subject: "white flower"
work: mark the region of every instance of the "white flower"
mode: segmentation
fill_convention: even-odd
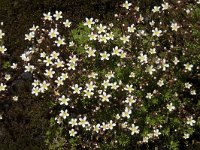
[[[102,84],[103,85],[106,90],[107,88],[107,87],[111,85],[109,82],[109,80],[104,80]]]
[[[154,9],[153,7],[152,12],[154,12],[155,13],[160,11],[160,6],[154,6]]]
[[[193,90],[189,93],[191,93],[191,95],[196,95],[196,90]]]
[[[151,76],[155,70],[156,71],[157,70],[153,68],[153,65],[149,66],[148,65],[145,72],[148,72]]]
[[[155,28],[153,31],[152,29],[153,35],[154,36],[160,37],[162,32],[161,30],[158,30],[158,28]]]
[[[101,57],[101,60],[109,60],[109,58],[110,54],[109,54],[105,51],[104,53],[100,53]]]
[[[86,116],[83,118],[79,118],[79,125],[82,125],[80,126],[85,127],[85,126],[90,124],[89,123],[87,120]]]
[[[51,56],[51,59],[53,59],[57,60],[59,55],[60,55],[60,54],[54,51],[53,51],[50,56]]]
[[[50,83],[48,83],[45,81],[42,82],[44,83],[40,83],[40,89],[42,93],[46,90],[48,90],[48,86],[50,86]]]
[[[136,29],[134,24],[132,24],[129,28],[128,26],[128,31],[129,33],[133,33]]]
[[[172,103],[168,104],[167,103],[167,108],[170,112],[171,111],[175,109],[175,105],[174,107]]]
[[[122,51],[120,54],[120,58],[125,58],[127,53]]]
[[[133,85],[125,85],[127,86],[123,89],[129,92],[130,94],[133,90],[134,91]]]
[[[62,80],[64,80],[68,78],[68,73],[62,73],[61,76]]]
[[[31,66],[29,62],[25,67],[25,72],[34,72],[32,71],[36,69],[35,68],[32,64]]]
[[[47,53],[44,52],[40,53],[40,57],[43,58],[47,57],[46,56],[46,54]]]
[[[3,91],[5,91],[7,86],[2,83],[0,85],[0,92]]]
[[[134,135],[135,133],[139,133],[139,131],[140,131],[138,126],[135,126],[133,123],[130,128],[129,126],[129,130],[131,130],[131,135]]]
[[[154,94],[148,93],[147,92],[146,98],[151,99],[153,95]]]
[[[69,56],[69,60],[70,58],[69,62],[72,63],[76,63],[78,61],[78,57],[77,59],[76,55],[71,55],[73,56]]]
[[[90,98],[91,98],[91,97],[94,93],[92,91],[88,90],[84,90],[84,94],[85,92],[84,96]]]
[[[130,78],[134,78],[135,77],[135,73],[133,72],[131,72],[129,76]]]
[[[59,59],[57,59],[56,63],[55,61],[56,68],[64,67],[64,61],[62,61]]]
[[[103,94],[99,95],[99,97],[100,97],[102,102],[106,102],[104,101],[109,102],[109,98],[112,97],[109,93],[108,96],[104,91]]]
[[[153,132],[154,137],[158,137],[161,133],[158,129],[154,129],[154,134]]]
[[[18,101],[18,96],[14,96],[12,97],[13,101]]]
[[[120,115],[118,113],[115,117],[117,120],[120,119]]]
[[[96,79],[98,75],[97,73],[93,72],[89,75],[88,74],[88,78],[92,78]]]
[[[111,89],[115,90],[120,87],[119,86],[118,84],[117,86],[117,82],[113,82],[115,83],[110,83],[111,87]]]
[[[112,130],[115,125],[116,127],[116,123],[114,123],[111,119],[110,121],[107,125],[108,129]]]
[[[167,70],[165,69],[169,67],[169,64],[166,64],[166,59],[163,59],[162,64],[163,71]]]
[[[33,80],[35,81],[31,84],[35,87],[37,86],[41,83],[40,82],[39,80]]]
[[[67,115],[68,117],[69,115],[67,108],[65,111],[61,110],[59,116],[62,117],[64,118],[62,119],[66,119]]]
[[[114,40],[114,36],[113,32],[109,32],[111,33],[106,33],[107,39],[110,40]]]
[[[67,106],[68,105],[68,101],[70,101],[70,99],[65,97],[65,95],[61,95],[63,96],[58,99],[60,101],[60,105],[66,105]]]
[[[11,79],[11,76],[8,74],[6,74],[4,78],[5,78],[6,82],[7,81]]]
[[[132,4],[133,3],[128,3],[128,1],[124,1],[126,2],[122,4],[122,8],[123,7],[127,9],[129,9],[129,8]]]
[[[125,103],[128,103],[130,107],[131,105],[132,107],[132,104],[136,102],[136,101],[133,96],[130,95],[126,98]]]
[[[105,33],[106,32],[105,28],[106,30],[106,26],[103,26],[101,23],[98,27],[97,25],[98,34],[101,34],[102,32]]]
[[[107,124],[106,125],[104,121],[101,126],[101,127],[103,130],[104,131],[108,129],[108,125]]]
[[[108,41],[109,39],[105,33],[104,35],[100,35],[99,38],[99,42],[102,42],[107,43],[107,39]]]
[[[39,87],[33,87],[32,90],[32,94],[34,94],[35,96],[39,96],[38,95],[40,91]]]
[[[68,64],[67,62],[68,69],[71,70],[75,70],[76,63],[70,62]]]
[[[166,2],[162,4],[162,10],[166,10],[170,7],[169,3]]]
[[[60,117],[55,117],[55,121],[59,124],[62,123],[62,118]]]
[[[70,130],[69,131],[70,136],[74,137],[77,133],[78,132],[73,129],[72,129]]]
[[[33,26],[28,30],[32,31],[36,31],[39,27],[40,26],[35,26],[33,23]]]
[[[127,107],[126,107],[124,112],[122,112],[122,117],[125,117],[130,118],[130,114],[132,113],[132,110]]]
[[[173,62],[176,66],[178,64],[179,60],[178,61],[177,57],[175,57]]]
[[[100,124],[96,124],[98,125],[93,125],[93,129],[97,134],[99,132],[100,128]]]
[[[95,21],[94,23],[93,18],[88,19],[87,17],[86,19],[86,23],[85,21],[84,25],[89,27],[90,29],[91,27],[91,25],[95,24]]]
[[[43,16],[44,14],[44,20],[48,20],[51,21],[52,19],[52,17],[49,11],[46,15],[44,12]]]
[[[162,87],[164,85],[164,81],[161,79],[160,79],[157,84],[158,86]]]
[[[91,81],[89,84],[87,82],[86,85],[87,90],[92,91],[93,91],[96,86],[97,85],[93,85],[95,84]]]
[[[73,127],[77,125],[78,123],[77,124],[77,119],[76,118],[72,118],[69,122],[69,124]]]
[[[184,68],[188,71],[191,71],[193,67],[193,65],[188,63],[183,65],[186,67]]]
[[[184,133],[184,134],[183,138],[186,139],[188,139],[190,135],[191,134]]]
[[[141,63],[147,63],[147,55],[145,53],[145,55],[142,53],[141,52],[139,57],[138,55],[138,59],[139,59]]]
[[[52,68],[48,69],[50,70],[44,70],[47,72],[43,74],[47,76],[49,76],[47,77],[53,78],[54,73],[55,75],[55,70],[54,72]]]
[[[172,31],[176,31],[177,33],[177,31],[180,27],[180,25],[179,27],[177,23],[172,23],[171,25]]]
[[[129,42],[130,36],[127,36],[123,35],[123,37],[120,37],[120,40],[122,40],[124,44],[128,42]]]
[[[95,57],[95,54],[96,50],[91,48],[91,47],[85,52],[88,53],[88,57]]]
[[[69,42],[69,47],[72,47],[76,44],[72,41]]]
[[[0,46],[0,51],[3,55],[7,50],[5,47],[6,46]]]
[[[48,57],[48,55],[45,60],[42,61],[47,65],[45,66],[49,66],[49,65],[53,64],[52,59],[52,57]]]
[[[26,40],[30,41],[34,38],[35,34],[34,32],[30,32],[29,34],[25,34],[25,40]]]
[[[113,50],[112,55],[115,55],[120,56],[120,54],[122,51],[122,49],[119,49],[117,45],[114,49],[113,47]]]
[[[80,92],[82,89],[82,87],[79,87],[78,84],[76,84],[70,88],[74,89],[73,90],[73,94],[78,93],[76,94],[80,94]]]
[[[155,54],[156,53],[156,49],[155,48],[151,48],[149,52],[151,54]]]
[[[96,40],[98,36],[98,35],[93,33],[92,31],[91,34],[88,35],[89,39],[89,40],[93,41],[91,40]]]
[[[61,45],[65,45],[67,43],[63,42],[66,40],[63,38],[58,37],[58,38],[55,42],[59,48],[60,46]]]
[[[67,18],[65,22],[63,22],[63,23],[66,28],[69,28],[71,25],[71,23]]]
[[[147,143],[149,139],[147,136],[144,136],[143,139],[142,143],[143,141],[143,143]]]
[[[148,23],[152,26],[156,25],[155,24],[155,21],[153,19],[152,21]]]
[[[62,13],[61,11],[58,12],[57,10],[54,15],[52,16],[54,16],[56,20],[58,20],[62,18],[63,18]]]
[[[195,119],[194,121],[192,116],[190,117],[188,117],[187,120],[186,124],[188,124],[188,125],[192,126],[196,123]]]
[[[185,88],[190,89],[192,85],[193,84],[191,84],[187,82],[186,84],[185,82]]]
[[[17,64],[15,63],[14,62],[11,66],[12,69],[16,69],[17,68]]]
[[[2,39],[5,34],[5,32],[4,34],[0,28],[0,39]]]
[[[58,33],[57,28],[56,29],[52,29],[52,27],[48,35],[50,36],[50,38],[58,37],[56,36],[59,35],[59,31]]]

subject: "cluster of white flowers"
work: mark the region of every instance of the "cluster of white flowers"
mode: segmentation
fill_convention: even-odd
[[[58,124],[63,124],[67,121],[70,127],[69,131],[69,135],[73,137],[79,134],[79,130],[83,129],[90,131],[94,134],[113,130],[117,127],[129,132],[130,135],[138,134],[143,132],[143,126],[138,124],[140,119],[134,117],[135,112],[141,111],[145,106],[147,102],[150,104],[156,99],[161,100],[163,92],[172,86],[176,86],[177,77],[169,73],[171,69],[179,69],[178,64],[182,65],[183,73],[187,74],[196,68],[191,62],[182,61],[179,55],[171,56],[171,52],[176,45],[172,45],[168,49],[159,42],[160,38],[171,33],[175,34],[182,30],[182,24],[175,20],[169,20],[166,30],[161,28],[162,21],[158,23],[153,20],[147,20],[150,25],[150,33],[145,30],[140,30],[140,23],[144,23],[144,19],[139,12],[139,6],[135,10],[139,17],[137,21],[128,25],[123,33],[120,37],[114,31],[115,25],[105,25],[96,21],[92,18],[86,18],[83,26],[89,31],[88,35],[84,35],[88,40],[87,44],[81,44],[80,47],[85,50],[81,53],[78,52],[78,44],[75,40],[70,42],[71,38],[64,35],[58,27],[58,24],[68,30],[72,24],[68,19],[64,19],[62,12],[57,11],[52,16],[50,12],[44,15],[44,22],[53,23],[55,25],[45,29],[35,25],[30,29],[31,33],[25,35],[25,39],[34,43],[34,46],[20,56],[25,63],[25,72],[29,72],[36,76],[42,76],[38,79],[34,79],[32,93],[36,96],[49,90],[53,90],[58,104],[63,108],[55,118]],[[157,139],[162,133],[162,126],[154,125],[149,131],[149,133],[141,134],[143,139],[142,142],[147,142],[151,139]],[[173,98],[163,102],[163,106],[162,111],[167,111],[166,115],[174,113],[179,107]],[[159,13],[169,12],[174,6],[164,1],[161,6],[154,6],[152,10],[153,15]],[[97,114],[103,110],[115,113],[108,119],[101,122],[97,119]],[[136,37],[137,43],[140,47],[149,36],[150,38],[148,50],[135,46],[131,48],[132,37]],[[183,90],[189,90],[192,96],[196,95],[196,89],[191,83],[185,81]],[[193,126],[196,122],[192,117],[187,118],[185,125]],[[121,6],[129,11],[131,8],[132,4],[127,1]],[[123,80],[118,72],[123,72],[123,68],[129,71],[124,71]],[[87,113],[81,114],[80,109],[89,109]],[[0,90],[7,88],[1,82]],[[159,52],[164,54],[160,56]]]
[[[2,81],[0,78],[0,93],[2,91],[6,91],[7,86],[5,83],[1,83],[3,82],[3,78]],[[6,54],[4,53],[8,50],[5,48],[6,47],[1,44],[0,45],[0,55]],[[0,43],[2,43],[3,43],[3,38],[5,35],[5,34],[0,28]],[[7,81],[10,79],[10,75],[8,74],[7,73],[4,77],[4,80]]]

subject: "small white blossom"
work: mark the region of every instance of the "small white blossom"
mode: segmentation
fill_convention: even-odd
[[[133,123],[130,128],[129,126],[129,130],[131,130],[131,135],[134,135],[135,133],[139,133],[139,131],[140,131],[138,126],[135,126]]]
[[[112,97],[109,93],[108,96],[104,91],[103,94],[99,95],[99,97],[100,97],[102,102],[106,102],[104,101],[109,102],[109,98]]]
[[[58,12],[57,10],[54,15],[52,16],[54,16],[56,20],[58,20],[62,18],[63,18],[62,13],[61,11]]]
[[[176,31],[177,33],[177,31],[180,27],[180,25],[179,27],[177,23],[172,23],[171,25],[172,31]]]
[[[69,124],[73,127],[78,125],[77,120],[76,118],[72,118],[69,122]]]
[[[66,119],[67,115],[68,117],[69,115],[67,108],[65,111],[61,110],[59,116],[62,117],[64,118],[62,119]]]
[[[68,101],[70,101],[70,99],[65,97],[65,95],[61,95],[63,96],[58,99],[60,101],[60,105],[66,105],[67,106],[68,105]]]
[[[153,31],[152,29],[153,35],[154,36],[160,37],[162,32],[161,30],[158,30],[158,28],[155,28]]]
[[[189,126],[193,126],[196,122],[193,118],[192,115],[191,117],[188,117],[187,120],[186,124],[191,125]]]
[[[82,118],[79,118],[79,123],[77,123],[83,127],[86,127],[84,126],[89,125],[89,122],[87,120],[86,116]]]
[[[86,19],[86,23],[85,21],[84,25],[89,27],[90,29],[92,25],[96,23],[93,21],[93,18],[88,19],[87,17]]]
[[[152,12],[154,12],[155,13],[160,11],[160,6],[154,6],[154,9],[153,7]]]
[[[102,60],[109,60],[110,53],[109,55],[106,51],[102,53],[100,53],[101,59]]]
[[[175,105],[174,107],[172,103],[168,104],[167,103],[167,108],[169,111],[173,111],[175,109]]]
[[[63,23],[66,28],[69,28],[71,25],[71,23],[67,18],[65,22],[63,22]]]
[[[73,129],[69,130],[69,132],[70,136],[75,137],[75,136],[77,133],[78,132]]]
[[[52,19],[52,17],[49,11],[46,15],[44,12],[43,16],[44,14],[44,20],[48,20],[51,21]]]
[[[122,4],[122,8],[123,7],[127,9],[129,9],[129,7],[133,4],[128,2],[129,1],[124,1],[126,2]]]

